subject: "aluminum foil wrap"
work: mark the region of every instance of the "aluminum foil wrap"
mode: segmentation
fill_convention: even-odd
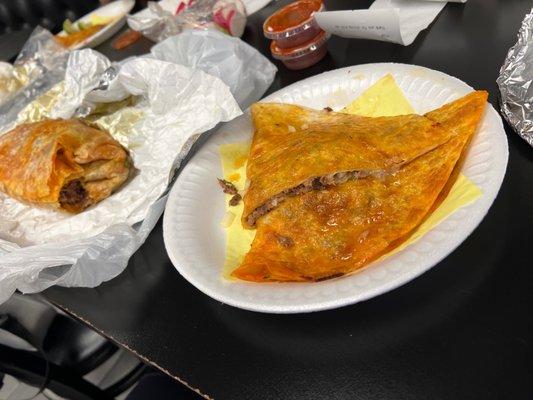
[[[32,33],[19,54],[13,65],[0,61],[0,126],[13,119],[16,114],[33,99],[47,91],[55,84],[62,80],[64,75],[69,52],[55,41],[53,34],[41,27],[36,27]]]
[[[501,111],[508,122],[518,134],[533,147],[533,9],[524,19],[518,34],[518,41],[509,51],[503,65],[500,70],[500,74],[497,80],[501,95]]]
[[[214,127],[218,122],[231,120],[242,113],[229,89],[219,78],[203,72],[170,62],[144,57],[131,59],[115,66],[104,56],[91,49],[70,52],[64,79],[24,108],[13,120],[5,121],[0,126],[0,135],[18,124],[48,118],[81,117],[107,131],[129,151],[136,171],[131,179],[113,195],[94,206],[76,215],[23,204],[0,192],[0,302],[6,300],[16,288],[24,292],[37,292],[52,285],[93,287],[116,276],[126,267],[128,259],[144,241],[163,212],[167,188],[175,170],[198,135]]]

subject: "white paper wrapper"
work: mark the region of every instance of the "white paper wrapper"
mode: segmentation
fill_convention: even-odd
[[[136,172],[130,180],[114,194],[95,206],[77,215],[71,215],[57,211],[28,206],[0,193],[0,302],[6,300],[16,288],[24,292],[38,292],[54,284],[65,286],[95,286],[114,277],[124,269],[130,256],[142,244],[162,213],[166,199],[164,195],[174,170],[186,154],[197,135],[214,127],[218,122],[231,120],[242,113],[227,86],[219,79],[206,73],[169,62],[146,58],[132,59],[113,69],[108,59],[93,50],[73,51],[69,59],[64,82],[53,90],[62,92],[47,112],[40,112],[39,119],[44,116],[65,118],[87,114],[91,110],[97,113],[99,105],[95,100],[117,101],[129,97],[130,105],[120,107],[104,116],[89,115],[93,122],[104,127],[130,152]],[[35,119],[35,110],[19,114],[18,123]],[[13,125],[13,121],[0,128],[3,133]],[[90,93],[96,86],[109,89]]]
[[[335,11],[327,11],[316,13],[315,18],[322,29],[329,33],[344,37],[385,41],[406,45],[410,45],[421,31],[427,28],[431,22],[435,19],[445,5],[447,1],[427,0],[376,0],[368,10]],[[450,0],[454,2],[465,3],[467,0]]]
[[[172,62],[201,70],[211,75],[218,77],[227,84],[242,109],[246,108],[260,99],[271,84],[277,71],[276,67],[258,51],[241,40],[212,29],[207,30],[187,30],[176,36],[171,37],[154,46],[151,51],[152,55],[158,59]]]

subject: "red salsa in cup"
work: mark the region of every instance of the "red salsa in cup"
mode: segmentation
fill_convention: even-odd
[[[273,14],[266,20],[263,26],[264,36],[275,41],[279,48],[288,48],[297,46],[307,42],[319,34],[321,30],[313,16],[315,12],[324,11],[324,6],[322,0],[298,0],[284,7]]]

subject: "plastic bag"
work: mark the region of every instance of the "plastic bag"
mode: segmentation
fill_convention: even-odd
[[[203,29],[214,28],[219,29],[233,36],[239,37],[243,34],[246,23],[246,10],[241,0],[182,0],[172,14],[156,2],[148,2],[148,8],[138,13],[128,17],[128,24],[130,28],[141,33],[153,41],[160,42],[187,29]]]

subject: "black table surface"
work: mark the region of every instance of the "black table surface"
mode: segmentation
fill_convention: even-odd
[[[373,299],[341,309],[301,315],[267,315],[240,310],[213,300],[201,293],[178,274],[166,256],[160,223],[120,276],[94,289],[53,287],[44,293],[45,297],[92,327],[207,397],[222,399],[533,399],[533,265],[532,261],[533,199],[533,150],[506,126],[510,152],[508,169],[501,191],[483,222],[459,248],[424,275],[397,289]],[[372,41],[331,38],[328,45],[329,53],[319,64],[297,73],[281,67],[269,92],[318,73],[336,68],[371,62],[398,62],[416,64],[443,71],[490,92],[490,101],[497,106],[498,91],[495,80],[508,49],[515,41],[521,20],[533,4],[527,0],[469,0],[467,4],[448,4],[433,24],[410,47]],[[279,0],[249,18],[244,39],[264,53],[268,54],[268,43],[262,36],[261,25],[266,17],[286,2]],[[107,42],[97,49],[113,59],[146,52],[151,44],[144,40],[124,52],[115,52]],[[370,1],[325,1],[330,10],[369,6]]]

